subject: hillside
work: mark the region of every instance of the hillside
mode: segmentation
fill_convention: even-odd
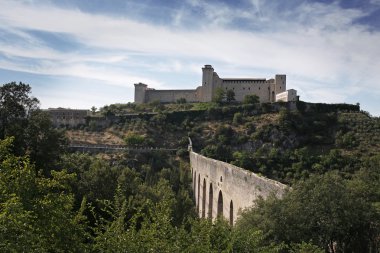
[[[218,105],[210,104],[175,104],[165,105],[161,104],[141,105],[112,105],[104,109],[108,115],[113,114],[113,120],[109,127],[103,128],[99,127],[96,131],[89,131],[88,127],[81,130],[67,130],[67,136],[72,143],[93,144],[124,144],[134,147],[146,147],[177,148],[180,155],[186,155],[186,150],[188,143],[188,136],[192,138],[194,148],[206,156],[221,160],[226,161],[277,180],[290,184],[313,173],[321,174],[330,170],[337,169],[345,173],[352,173],[360,168],[360,164],[370,157],[380,153],[380,118],[370,117],[364,112],[360,112],[357,107],[349,105],[302,104],[294,106],[284,103],[268,105]],[[145,114],[140,112],[150,112]]]

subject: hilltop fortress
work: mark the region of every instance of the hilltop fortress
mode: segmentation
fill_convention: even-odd
[[[135,84],[135,91],[134,102],[139,104],[143,103],[147,103],[155,101],[159,101],[165,103],[173,103],[180,99],[184,99],[188,102],[210,102],[212,99],[217,89],[220,88],[225,91],[230,90],[234,91],[236,101],[242,101],[246,95],[256,95],[260,98],[260,103],[264,103],[280,101],[288,102],[289,101],[297,101],[297,91],[293,89],[286,90],[286,75],[277,74],[274,79],[256,78],[220,78],[211,65],[205,65],[202,69],[202,85],[193,90],[157,90],[148,87],[148,85],[141,83]]]

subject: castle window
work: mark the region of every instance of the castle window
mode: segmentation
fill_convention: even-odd
[[[259,87],[259,91],[261,88],[262,87]]]
[[[247,89],[250,90],[250,87]]]

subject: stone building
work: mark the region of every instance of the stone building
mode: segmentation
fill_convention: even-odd
[[[135,84],[135,103],[147,103],[155,101],[158,101],[166,103],[172,103],[183,98],[188,102],[210,102],[212,99],[217,89],[220,88],[226,91],[231,90],[235,92],[235,101],[243,101],[244,97],[252,94],[257,95],[262,103],[281,101],[296,101],[297,97],[297,93],[296,90],[290,90],[286,91],[286,75],[275,75],[275,77],[271,79],[259,78],[220,78],[211,65],[205,65],[202,69],[202,84],[194,90],[157,90],[148,87],[148,85],[141,83]]]
[[[62,126],[66,126],[75,127],[79,125],[83,125],[86,124],[86,118],[89,114],[89,110],[80,109],[76,109],[56,108],[50,108],[46,110],[50,115],[54,126],[58,127]]]

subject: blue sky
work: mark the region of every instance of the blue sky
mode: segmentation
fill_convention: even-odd
[[[167,89],[189,89],[200,85],[202,65],[211,64],[221,77],[250,77],[271,78],[277,73],[287,74],[287,88],[297,89],[302,100],[312,102],[341,103],[360,103],[363,110],[369,111],[373,115],[380,117],[380,0],[349,0],[333,1],[289,0],[285,1],[263,0],[137,0],[0,0],[0,84],[13,81],[29,83],[32,87],[34,96],[39,97],[42,108],[55,107],[86,108],[103,106],[107,104],[133,102],[134,83],[143,82],[154,88]]]

